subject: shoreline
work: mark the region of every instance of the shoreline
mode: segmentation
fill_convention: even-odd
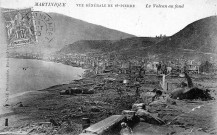
[[[10,58],[9,77],[9,93],[10,95],[17,94],[21,92],[39,90],[46,89],[53,86],[65,84],[69,84],[70,83],[74,81],[72,80],[82,79],[83,74],[85,73],[85,69],[84,69],[77,67],[72,67],[72,66],[54,62],[50,61],[46,61],[34,59],[24,59]]]
[[[21,57],[8,57],[10,60],[10,58],[15,59],[23,59],[36,60],[47,62],[51,62],[59,64],[61,64],[74,67],[79,68],[85,69],[80,66],[74,63],[74,66],[60,61],[60,62],[52,60],[45,59],[41,58],[35,58]]]

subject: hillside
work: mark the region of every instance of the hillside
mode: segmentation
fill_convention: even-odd
[[[83,53],[93,51],[99,52],[99,51],[103,52],[110,51],[115,51],[123,55],[130,55],[145,56],[154,55],[161,59],[184,58],[191,58],[195,59],[206,60],[210,58],[210,54],[215,57],[217,53],[217,16],[210,16],[212,17],[205,18],[194,22],[186,26],[186,27],[170,37],[158,38],[138,37],[134,37],[121,40],[113,41],[89,41],[91,40],[85,41],[79,41],[69,45],[60,50],[61,53],[65,53],[76,52]]]
[[[92,52],[105,51],[109,49],[114,41],[113,42],[109,40],[80,40],[82,41],[78,41],[72,44],[66,46],[58,52],[63,54],[74,53],[85,53]]]
[[[177,33],[171,37],[169,41],[165,42],[165,45],[171,47],[171,48],[175,45],[177,46],[174,48],[190,49],[206,53],[216,53],[217,51],[217,16],[212,16],[214,17],[210,17],[202,19],[192,23],[187,26],[182,30]]]
[[[58,52],[63,54],[74,53],[79,53],[96,52],[109,52],[116,51],[122,53],[126,51],[131,51],[137,49],[141,50],[142,49],[147,47],[153,45],[162,40],[162,39],[151,38],[141,37],[131,37],[133,38],[129,38],[118,40],[84,40],[78,41],[72,44],[66,46]]]
[[[107,28],[97,25],[89,23],[79,20],[66,16],[60,14],[54,13],[49,13],[49,14],[53,19],[55,23],[56,29],[55,31],[54,44],[53,48],[54,47],[58,49],[61,49],[63,46],[74,43],[75,42],[81,40],[116,40],[123,39],[131,37],[135,37],[134,36],[129,34]]]
[[[114,50],[119,50],[121,47],[121,49],[120,53],[124,55],[129,55],[148,56],[153,55],[157,56],[157,59],[175,59],[180,58],[200,60],[204,61],[206,60],[210,60],[210,56],[216,58],[217,50],[217,18],[216,16],[212,16],[210,17],[204,18],[194,22],[186,26],[186,27],[175,34],[169,37],[166,37],[162,39],[156,38],[131,38],[115,42],[113,45],[117,48],[120,48]]]
[[[206,55],[217,55],[217,17],[215,16],[210,16],[212,17],[205,18],[194,22],[186,26],[186,27],[170,37],[168,37],[164,40],[156,44],[151,50],[146,50],[155,53],[156,53],[160,55],[167,55],[167,57],[181,56],[184,57],[192,57],[200,59],[203,58],[208,57],[210,57]]]

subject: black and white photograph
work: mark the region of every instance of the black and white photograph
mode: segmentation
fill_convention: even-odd
[[[217,4],[217,0],[0,0],[0,124],[0,135],[217,135]]]

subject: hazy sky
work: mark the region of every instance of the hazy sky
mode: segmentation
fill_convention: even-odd
[[[0,6],[6,8],[24,8],[33,7],[33,9],[37,11],[54,12],[63,14],[82,20],[95,24],[101,25],[110,28],[118,30],[138,36],[154,36],[162,34],[166,34],[168,36],[174,34],[183,28],[190,23],[199,19],[214,15],[217,13],[217,0],[30,0],[0,0]],[[96,4],[134,4],[135,6],[134,8],[112,7],[77,7],[76,4]],[[62,2],[66,3],[66,7],[38,7],[34,6],[36,2]],[[152,4],[171,5],[181,5],[185,4],[183,8],[154,8]],[[149,8],[145,7],[148,4],[152,6]]]

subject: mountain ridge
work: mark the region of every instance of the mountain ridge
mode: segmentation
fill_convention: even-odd
[[[132,49],[146,47],[158,42],[159,40],[163,40],[149,37],[130,37],[132,38],[128,38],[119,40],[81,40],[68,45],[61,49],[58,53],[66,54],[69,53],[87,53],[92,51],[90,50],[94,50],[97,52],[103,52],[101,53],[116,51],[120,52],[121,51],[126,50],[130,50]]]
[[[217,55],[217,16],[210,16],[196,21],[189,24],[185,27],[173,35],[168,37],[155,38],[151,37],[136,37],[128,38],[121,40],[111,41],[113,42],[105,41],[109,43],[110,51],[115,51],[120,54],[127,55],[134,55],[146,57],[149,55],[155,55],[159,58],[173,58],[182,57],[198,59],[209,59],[210,55]],[[83,42],[78,44],[81,46],[87,46],[86,50],[94,50],[104,52],[108,52],[99,47],[101,41],[81,41]],[[71,48],[79,42],[75,43],[66,46],[58,52],[64,53],[64,50],[67,50],[67,46]],[[89,42],[97,42],[98,48],[94,48],[92,44],[89,44]],[[78,49],[74,48],[74,52],[75,51],[79,52]]]

